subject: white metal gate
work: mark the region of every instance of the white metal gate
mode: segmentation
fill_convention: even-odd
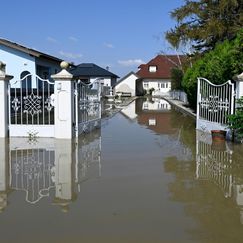
[[[197,129],[202,131],[209,132],[212,130],[227,130],[227,116],[234,113],[234,84],[229,81],[221,85],[217,85],[213,84],[205,78],[198,78],[197,106]]]
[[[50,80],[45,80],[36,75],[28,74],[20,80],[10,84],[9,87],[9,136],[22,137],[34,136],[47,137],[54,137],[54,82],[48,81]]]
[[[75,96],[74,104],[75,110],[74,114],[75,126],[75,133],[76,137],[83,133],[87,133],[96,128],[100,128],[101,116],[101,98],[100,94],[101,90],[100,88],[100,84],[97,80],[97,82],[87,84],[79,80],[75,82]]]

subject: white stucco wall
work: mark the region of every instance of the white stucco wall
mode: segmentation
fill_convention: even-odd
[[[171,89],[171,80],[167,79],[159,79],[155,80],[151,79],[145,79],[147,80],[143,80],[143,88],[144,90],[148,90],[152,88],[154,89],[153,95],[160,95],[167,94]],[[147,84],[149,85],[146,85]]]
[[[115,93],[120,92],[132,93],[130,94],[133,96],[137,95],[136,94],[136,81],[138,77],[134,74],[131,74],[121,82],[115,86]]]
[[[13,50],[12,48],[6,47],[0,44],[0,61],[1,61],[6,64],[6,73],[15,77],[11,80],[11,84],[12,83],[20,79],[20,75],[23,71],[27,71],[31,73],[36,73],[35,59],[36,58],[17,50]]]
[[[92,83],[96,81],[94,80],[103,79],[99,82],[103,83],[104,86],[111,86],[111,77],[91,77],[90,80],[91,84]]]

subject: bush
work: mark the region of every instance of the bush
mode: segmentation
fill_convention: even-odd
[[[183,78],[182,85],[184,89],[188,96],[188,100],[190,105],[196,110],[197,92],[197,77],[203,77],[215,84],[221,84],[231,79],[236,75],[242,72],[243,66],[243,30],[240,31],[235,39],[231,41],[224,41],[223,43],[216,45],[215,49],[205,54],[202,58],[195,62],[193,66],[187,70]]]
[[[236,108],[235,114],[229,115],[228,118],[228,123],[229,127],[235,135],[235,139],[238,141],[243,141],[243,97],[242,97],[236,101],[236,102],[238,106]]]

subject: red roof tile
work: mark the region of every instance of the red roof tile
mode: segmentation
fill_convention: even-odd
[[[160,79],[169,79],[171,75],[171,68],[175,67],[178,65],[180,65],[180,62],[177,55],[159,55],[154,58],[155,59],[150,60],[147,64],[142,64],[139,66],[140,70],[136,73],[140,78],[145,79],[143,78]],[[155,72],[150,72],[149,69],[150,66],[155,66],[157,67],[157,71]],[[184,62],[186,58],[186,56],[181,55],[179,56],[182,62]]]

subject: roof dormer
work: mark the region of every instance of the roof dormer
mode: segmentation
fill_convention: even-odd
[[[157,71],[157,66],[155,65],[150,65],[149,68],[149,72],[154,73]]]

